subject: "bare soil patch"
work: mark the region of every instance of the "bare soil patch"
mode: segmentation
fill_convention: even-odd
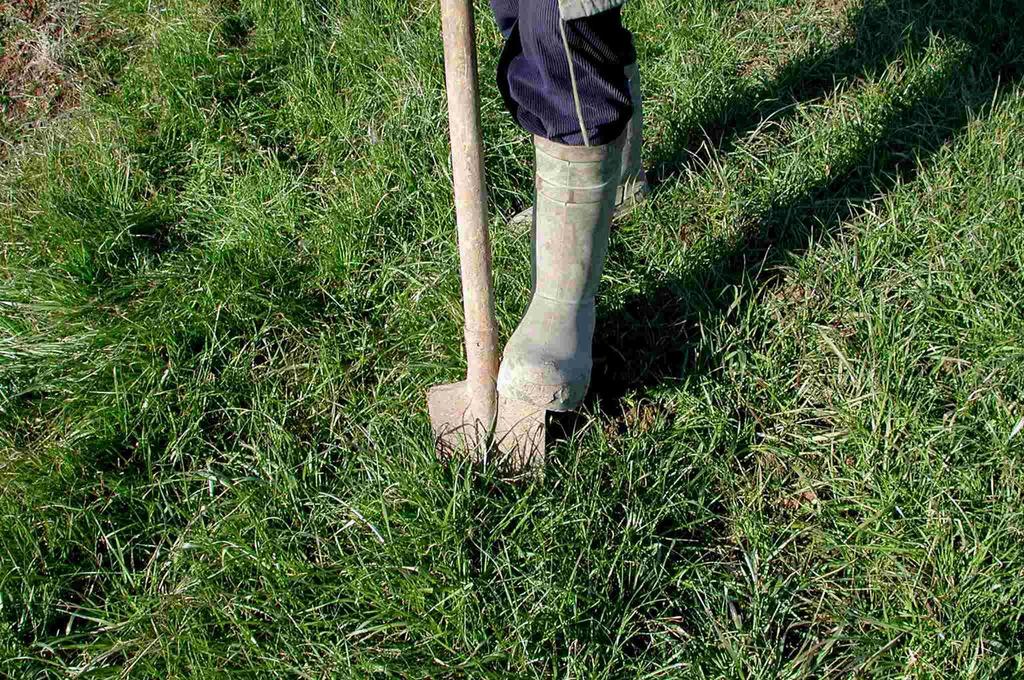
[[[110,32],[101,28],[82,13],[80,4],[74,0],[0,0],[0,141],[0,158],[19,140],[19,132],[39,125],[79,105],[84,77],[80,56],[83,47],[94,46],[110,37]]]

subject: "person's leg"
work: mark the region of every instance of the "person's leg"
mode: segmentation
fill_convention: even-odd
[[[490,5],[494,14],[499,30],[506,39],[510,37],[519,17],[519,0],[490,0]]]
[[[549,140],[569,145],[599,145],[612,142],[620,136],[630,120],[632,105],[626,67],[636,61],[631,33],[622,25],[620,9],[615,9],[590,17],[566,22],[561,20],[557,0],[519,0],[518,23],[510,33],[499,67],[499,86],[508,108],[519,124],[531,133]]]
[[[592,367],[592,344],[596,320],[596,296],[606,256],[612,214],[621,177],[622,144],[632,111],[626,68],[634,59],[631,36],[622,26],[618,9],[584,19],[562,22],[556,0],[521,0],[519,19],[508,40],[502,63],[503,96],[519,124],[535,134],[536,172],[533,241],[534,282],[530,307],[505,348],[497,386],[500,394],[553,411],[573,410],[581,403],[589,385]]]
[[[551,21],[558,11],[553,1],[522,0],[524,6],[521,30],[509,37],[499,70],[499,82],[508,107],[522,126],[535,134],[572,144],[581,142],[583,136],[575,134],[580,128],[572,87],[572,76],[576,75],[583,116],[588,126],[612,130],[605,138],[614,133],[626,115],[621,89],[624,83],[631,111],[626,127],[621,179],[616,198],[616,215],[627,212],[646,193],[647,183],[641,164],[642,130],[642,103],[639,73],[629,32],[622,25],[619,9],[589,19],[567,22],[564,42],[558,24]],[[512,218],[509,223],[513,229],[526,230],[532,222],[533,210],[532,205]],[[565,54],[565,42],[569,45],[574,67],[571,74]],[[628,62],[624,69],[618,70],[622,61]],[[557,132],[572,129],[568,136]]]

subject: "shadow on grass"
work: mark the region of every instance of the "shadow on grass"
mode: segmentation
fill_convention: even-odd
[[[814,101],[881,71],[908,53],[923,54],[934,36],[951,38],[969,50],[951,69],[930,75],[911,97],[888,110],[877,133],[828,174],[808,183],[798,194],[775,199],[741,218],[739,233],[723,238],[716,258],[694,275],[648,281],[649,288],[604,316],[595,345],[597,360],[591,399],[599,404],[603,413],[614,418],[622,415],[626,393],[713,369],[721,360],[715,356],[696,357],[701,323],[716,315],[725,314],[733,300],[728,294],[732,287],[745,283],[763,289],[780,283],[771,269],[806,250],[812,239],[835,234],[842,226],[899,183],[912,180],[933,154],[962,131],[974,115],[990,106],[1020,79],[1024,65],[1024,44],[1020,40],[1024,2],[1017,0],[871,0],[851,16],[856,35],[848,42],[822,54],[816,51],[788,63],[773,82],[731,96],[702,128],[705,134],[699,138],[670,121],[670,149],[655,150],[655,175],[663,183],[689,169],[698,170],[719,154],[727,153],[767,119],[781,121],[796,110],[789,104]]]
[[[738,286],[764,291],[781,284],[776,268],[806,251],[812,242],[832,236],[898,185],[913,180],[935,154],[1016,85],[1024,72],[1024,45],[1020,38],[1024,0],[870,0],[850,17],[856,33],[845,43],[827,51],[816,50],[785,65],[774,81],[730,95],[695,135],[678,121],[669,121],[669,144],[654,151],[654,176],[663,184],[682,174],[698,173],[732,150],[767,120],[779,121],[796,113],[795,103],[810,102],[854,86],[858,80],[872,78],[910,56],[915,61],[933,46],[933,37],[948,38],[960,47],[946,67],[914,76],[910,89],[884,108],[872,111],[871,125],[840,130],[853,135],[850,149],[830,159],[830,169],[807,178],[797,187],[754,200],[732,231],[709,245],[710,261],[690,272],[651,277],[642,290],[603,315],[595,342],[596,365],[590,399],[605,419],[604,427],[626,421],[633,406],[627,396],[665,383],[714,371],[723,361],[717,348],[708,353],[700,326],[727,315],[745,316],[744,310],[763,296],[746,296],[735,311],[732,290]],[[700,553],[700,547],[724,546],[726,509],[706,507],[705,525],[695,532],[675,524],[679,518],[669,516],[657,532],[689,548],[665,556],[676,568],[716,559]],[[810,666],[821,648],[790,627],[783,633],[784,658]],[[700,603],[690,594],[650,585],[682,612],[699,611]],[[623,648],[626,655],[643,656],[647,649],[642,636],[636,636]],[[558,424],[567,437],[580,430],[585,419],[577,415]],[[702,479],[689,480],[687,493],[700,493]],[[697,617],[677,618],[682,629],[697,625]],[[856,644],[839,641],[829,654],[838,660],[838,648]]]

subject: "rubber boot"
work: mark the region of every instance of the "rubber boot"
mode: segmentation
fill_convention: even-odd
[[[642,165],[643,123],[643,109],[640,74],[638,65],[634,63],[625,68],[628,77],[633,108],[633,113],[624,135],[623,156],[619,184],[616,194],[614,217],[618,217],[629,212],[635,204],[646,196],[649,190],[646,174]],[[531,225],[533,214],[532,205],[514,216],[510,221],[510,226],[515,230],[525,231]]]
[[[607,253],[610,228],[621,170],[623,136],[614,144],[589,147],[566,146],[535,137],[536,169],[535,217],[533,239],[534,281],[531,302],[523,319],[506,346],[498,378],[499,394],[552,411],[570,411],[580,406],[589,386],[592,367],[592,346],[596,314],[596,296]]]
[[[642,163],[643,125],[643,109],[640,74],[638,65],[634,63],[626,68],[626,74],[629,79],[633,113],[625,133],[620,181],[616,198],[616,216],[631,209],[635,202],[643,198],[649,191],[648,181]]]

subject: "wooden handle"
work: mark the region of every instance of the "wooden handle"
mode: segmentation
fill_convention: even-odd
[[[474,18],[471,0],[441,0],[441,9],[454,183],[454,188],[465,320],[465,338],[468,368],[467,385],[470,407],[475,418],[488,426],[494,423],[497,405],[496,382],[499,364],[498,332],[494,309],[488,212],[483,151]]]

